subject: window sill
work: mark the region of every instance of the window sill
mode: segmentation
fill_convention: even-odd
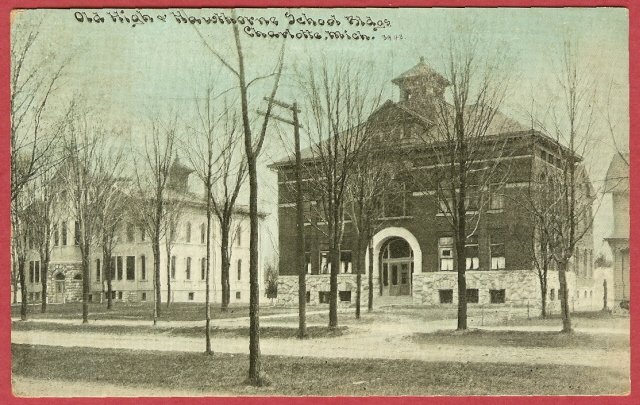
[[[393,217],[385,217],[377,218],[376,220],[380,221],[389,220],[397,220],[408,219],[412,219],[415,217],[411,216],[395,216]]]

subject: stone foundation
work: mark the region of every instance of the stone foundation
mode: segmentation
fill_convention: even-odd
[[[478,289],[478,303],[469,305],[507,305],[540,309],[540,285],[536,271],[522,270],[520,271],[467,271],[467,289]],[[412,274],[412,299],[414,305],[452,305],[440,303],[439,290],[453,290],[453,304],[457,304],[457,274],[453,272],[426,272]],[[602,306],[597,303],[598,296],[590,294],[590,289],[584,298],[585,287],[577,288],[575,273],[569,272],[567,278],[571,311],[597,310]],[[278,279],[277,305],[298,306],[298,276],[281,276]],[[307,275],[306,281],[307,289],[310,293],[310,305],[320,304],[320,292],[329,292],[329,275]],[[559,285],[557,272],[549,271],[548,276],[547,309],[549,313],[557,313],[561,310],[558,295]],[[351,302],[340,302],[340,306],[356,302],[356,274],[339,274],[338,279],[338,291],[351,291]],[[505,289],[505,304],[492,304],[490,290],[500,290]],[[368,291],[367,275],[362,275],[362,302],[366,302]],[[374,277],[374,293],[378,297],[378,278]]]
[[[298,276],[278,276],[278,285],[277,304],[285,306],[297,306],[298,302]],[[306,287],[310,295],[309,305],[320,305],[320,292],[330,292],[330,284],[329,275],[307,275],[306,280]],[[338,292],[350,291],[352,299],[348,302],[339,300],[339,305],[349,305],[356,302],[357,278],[356,274],[338,274]],[[365,302],[368,292],[368,283],[366,275],[362,275],[361,292],[361,302]]]

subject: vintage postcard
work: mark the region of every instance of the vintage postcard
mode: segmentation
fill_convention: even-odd
[[[375,396],[563,395],[581,396],[630,394],[629,103],[629,11],[625,8],[491,8],[15,9],[10,15],[10,211],[11,303],[11,383],[14,397]]]

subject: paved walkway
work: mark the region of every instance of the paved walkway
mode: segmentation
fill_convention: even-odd
[[[475,346],[440,344],[429,345],[416,343],[406,338],[418,332],[431,332],[444,329],[453,330],[456,324],[455,320],[442,320],[423,322],[398,316],[396,322],[379,322],[349,326],[350,333],[339,337],[311,339],[307,340],[261,338],[261,353],[269,355],[336,358],[403,359],[429,361],[451,361],[573,365],[629,369],[629,350],[539,348],[496,346]],[[12,331],[12,343],[71,347],[116,348],[128,349],[195,352],[204,351],[204,338],[199,338],[153,334],[135,334],[117,335],[105,333],[81,332],[68,333],[51,331],[35,330],[31,331]],[[217,338],[213,333],[212,342],[215,351],[226,353],[248,353],[248,338]],[[557,328],[524,326],[508,327],[484,327],[488,330],[516,330],[557,331]],[[278,322],[285,317],[281,314],[262,317],[261,320],[276,320],[276,323],[262,322],[271,326],[297,327],[293,322]],[[228,319],[225,327],[247,326],[248,322],[244,318]],[[131,321],[115,320],[93,321],[103,325],[132,325]],[[186,322],[167,322],[166,326],[189,326]],[[48,322],[71,323],[62,320],[33,320],[32,322]],[[604,330],[577,330],[583,332],[605,333]],[[193,324],[202,325],[201,321]]]

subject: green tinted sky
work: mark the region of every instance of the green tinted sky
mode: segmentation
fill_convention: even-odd
[[[497,48],[507,50],[513,81],[510,97],[502,109],[516,118],[521,118],[529,103],[532,94],[543,93],[551,79],[551,64],[564,38],[573,38],[579,43],[582,59],[587,61],[603,94],[613,82],[609,109],[620,124],[619,140],[626,140],[628,121],[628,16],[627,10],[614,8],[502,9],[342,9],[288,10],[297,15],[304,13],[311,18],[326,18],[334,14],[342,23],[340,29],[358,30],[348,26],[344,17],[350,15],[390,20],[391,27],[375,32],[367,27],[359,30],[377,38],[371,41],[321,40],[288,40],[286,49],[287,69],[280,95],[286,99],[294,98],[293,72],[295,63],[310,60],[346,58],[353,63],[371,64],[373,71],[371,84],[385,84],[390,99],[398,95],[388,81],[416,64],[420,55],[439,72],[448,41],[452,36],[467,35],[478,38],[481,52],[489,54]],[[40,25],[42,56],[74,54],[60,95],[81,94],[87,105],[99,112],[103,120],[130,129],[133,140],[146,129],[145,122],[150,113],[172,109],[182,111],[187,116],[195,94],[206,85],[208,77],[213,77],[220,90],[233,86],[233,79],[214,59],[190,24],[178,24],[167,10],[142,10],[156,19],[154,23],[132,27],[129,23],[111,23],[106,9],[98,12],[108,20],[103,24],[77,23],[72,10],[35,10],[16,13],[14,22]],[[273,66],[280,40],[254,39],[242,35],[248,58],[250,76],[263,74]],[[229,25],[199,26],[200,33],[225,56],[232,57]],[[599,157],[589,162],[594,182],[602,179],[613,150],[608,135],[602,135]],[[276,177],[266,169],[262,171],[263,208],[273,214],[270,223],[275,223]],[[276,30],[308,28],[300,25],[287,27],[286,9],[239,10],[238,15],[276,17],[280,23]],[[607,233],[610,222],[608,201],[598,212],[595,240],[596,248]],[[265,165],[284,154],[278,139],[272,139],[263,155]],[[220,12],[230,15],[228,10],[185,10],[189,15],[200,16]],[[260,100],[267,90],[256,86],[255,99]],[[403,39],[382,40],[383,33]],[[167,22],[160,23],[157,14],[167,15]],[[271,226],[273,238],[277,239],[275,228]]]

